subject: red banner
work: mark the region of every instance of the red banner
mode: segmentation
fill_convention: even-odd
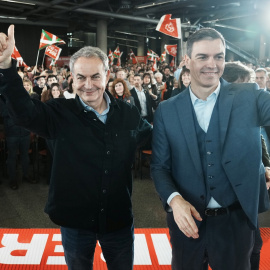
[[[60,229],[0,229],[0,270],[7,270],[67,270],[61,240]],[[134,256],[134,270],[171,270],[171,246],[169,240],[169,234],[168,229],[158,229],[135,229]],[[270,247],[270,228],[261,228],[261,233],[263,241],[263,246],[261,252],[260,270],[270,270],[270,259],[269,255]],[[97,243],[94,260],[95,270],[105,270],[107,269],[101,248]]]
[[[145,63],[146,65],[147,61],[147,56],[136,56],[137,60],[137,61],[136,63],[136,59],[133,58],[132,61],[133,64],[140,63]]]
[[[63,67],[65,65],[69,66],[70,56],[60,56],[59,59],[58,59],[56,64],[58,65],[56,66]],[[49,67],[49,66],[51,62],[52,58],[51,58],[47,56],[45,58],[45,66],[48,67]]]

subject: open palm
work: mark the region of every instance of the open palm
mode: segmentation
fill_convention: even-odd
[[[5,69],[5,64],[11,63],[9,62],[11,61],[10,58],[12,53],[15,45],[14,34],[14,25],[10,25],[8,29],[8,35],[7,37],[4,33],[0,33],[0,63]]]

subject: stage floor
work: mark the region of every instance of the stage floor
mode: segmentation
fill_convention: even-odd
[[[64,258],[63,248],[61,244],[61,237],[59,229],[0,229],[0,270],[68,270]],[[134,270],[169,270],[171,259],[171,247],[169,241],[168,229],[135,229],[134,260]],[[261,232],[264,244],[262,249],[261,256],[260,270],[270,270],[270,259],[269,255],[270,251],[270,228],[261,228]],[[106,270],[107,268],[99,245],[97,245],[94,260],[94,270]]]

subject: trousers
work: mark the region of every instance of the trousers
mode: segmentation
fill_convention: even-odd
[[[95,248],[98,240],[101,247],[104,258],[105,258],[108,270],[133,270],[134,252],[134,226],[126,228],[117,231],[103,234],[98,234],[88,230],[68,228],[66,227],[61,227],[62,243],[64,250],[65,259],[69,270],[93,270],[93,265]]]

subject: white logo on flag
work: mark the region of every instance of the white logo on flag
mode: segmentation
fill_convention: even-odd
[[[173,47],[172,49],[171,47],[171,52],[172,54],[176,54],[177,52],[175,47]]]
[[[166,24],[165,29],[169,32],[171,33],[175,31],[175,29],[172,23],[171,22],[168,24]]]

